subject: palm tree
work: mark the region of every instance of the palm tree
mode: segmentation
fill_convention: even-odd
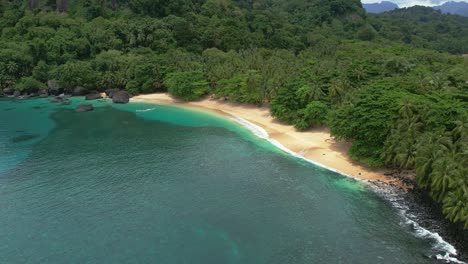
[[[432,167],[435,160],[437,159],[438,153],[440,150],[440,145],[439,141],[443,133],[441,132],[432,132],[434,133],[427,134],[421,137],[418,144],[415,162],[415,167],[417,175],[417,181],[420,186],[424,188],[429,187],[431,180],[430,175],[432,171]]]
[[[391,130],[391,133],[384,145],[384,149],[382,156],[386,163],[406,169],[414,168],[416,163],[417,151],[417,141],[420,136],[424,125],[421,120],[417,112],[418,112],[415,106],[410,102],[406,100],[400,108],[399,113],[400,117],[395,128]]]
[[[351,85],[348,80],[344,79],[345,78],[340,78],[340,79],[333,81],[328,89],[328,94],[332,101],[333,101],[337,104],[340,104],[343,100],[346,93],[351,87]]]
[[[464,228],[468,230],[468,188],[465,180],[464,185],[460,186],[455,190],[451,192],[447,195],[443,201],[443,212],[447,218],[454,222],[460,221],[464,224]]]
[[[432,173],[430,174],[431,180],[431,194],[437,202],[441,202],[444,198],[450,188],[458,177],[459,171],[457,165],[451,157],[439,157],[434,164]]]

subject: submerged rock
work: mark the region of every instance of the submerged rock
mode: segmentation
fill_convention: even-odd
[[[92,111],[94,109],[92,105],[88,104],[82,104],[78,106],[75,109],[76,112],[85,112]]]
[[[32,139],[34,139],[40,136],[36,134],[25,134],[27,135],[22,135],[15,137],[12,139],[11,138],[11,142],[16,143],[18,143],[31,140]]]
[[[93,93],[95,94],[89,94],[85,96],[85,100],[95,100],[100,99],[102,98],[101,94],[97,93]]]
[[[54,103],[58,103],[63,101],[63,97],[58,96],[56,97],[50,102]]]
[[[112,99],[113,103],[122,104],[126,104],[128,103],[130,98],[130,94],[128,92],[124,91],[119,91],[115,93],[114,92]]]

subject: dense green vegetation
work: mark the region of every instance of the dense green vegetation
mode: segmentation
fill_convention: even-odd
[[[383,37],[412,45],[416,47],[434,49],[440,51],[454,53],[468,53],[468,18],[455,15],[444,15],[430,7],[415,6],[410,8],[400,9],[376,15],[370,15],[369,21],[375,30]]]
[[[445,15],[419,7],[367,17],[358,0],[295,1],[273,0],[181,0],[165,1],[143,0],[108,1],[78,0],[42,1],[4,1],[0,2],[0,88],[16,88],[23,93],[36,92],[46,87],[47,81],[56,80],[67,93],[77,86],[100,91],[111,88],[125,89],[134,94],[166,90],[183,100],[195,100],[207,94],[237,102],[261,105],[269,101],[274,117],[303,131],[315,126],[328,125],[335,137],[352,141],[351,157],[371,166],[387,166],[416,170],[418,186],[427,189],[435,200],[442,204],[447,217],[468,227],[467,119],[468,59],[462,57],[468,46],[468,18]]]

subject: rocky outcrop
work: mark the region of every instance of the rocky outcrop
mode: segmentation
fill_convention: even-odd
[[[118,89],[107,89],[106,91],[105,89],[105,94],[110,98],[112,98],[114,94],[115,93],[121,91]]]
[[[78,106],[75,109],[76,112],[85,112],[92,111],[94,109],[92,105],[88,104],[82,104]]]
[[[38,93],[38,96],[42,98],[45,98],[49,96],[49,94],[48,90],[44,89],[42,91],[41,89]]]
[[[128,92],[124,91],[119,91],[114,93],[112,99],[113,103],[122,104],[126,104],[128,103],[130,98],[130,94]]]
[[[88,94],[88,90],[86,88],[79,86],[78,86],[74,88],[72,94],[74,96],[83,96],[87,94]]]
[[[89,94],[85,96],[85,100],[95,100],[100,99],[102,98],[101,94],[97,93],[93,93],[95,94]]]
[[[47,83],[48,89],[48,93],[52,95],[57,96],[64,92],[62,91],[64,90],[61,86],[57,80],[49,80]]]
[[[16,91],[12,88],[6,88],[4,89],[3,90],[3,94],[7,96],[12,95],[14,95],[12,94]]]
[[[21,96],[21,92],[16,90],[13,92],[13,96],[16,97],[17,97]]]

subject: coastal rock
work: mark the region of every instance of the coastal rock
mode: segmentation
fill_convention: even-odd
[[[52,95],[56,96],[62,93],[63,91],[63,89],[57,80],[50,80],[47,82],[48,90],[49,90],[48,93],[50,93]]]
[[[115,93],[121,91],[118,89],[107,89],[106,91],[105,89],[105,94],[110,98],[112,98]]]
[[[63,98],[59,96],[56,97],[50,102],[54,103],[58,103],[63,101]]]
[[[89,94],[85,96],[85,100],[95,100],[100,99],[102,98],[101,94],[97,93],[93,93],[95,94]]]
[[[124,91],[120,91],[115,93],[114,92],[112,99],[113,103],[122,104],[126,104],[128,103],[130,98],[130,94],[128,92]]]
[[[13,94],[14,97],[17,97],[21,96],[21,92],[16,90],[15,90]]]
[[[45,90],[41,90],[38,92],[38,96],[42,98],[45,98],[49,96],[49,94],[48,90],[47,90],[43,89]]]
[[[88,92],[89,91],[85,88],[80,86],[78,86],[74,88],[73,91],[72,95],[75,96],[83,96],[87,94]]]
[[[78,106],[75,109],[76,112],[85,112],[92,111],[94,109],[92,105],[88,104],[82,104]]]
[[[13,88],[6,88],[4,89],[3,90],[3,94],[8,96],[9,95],[13,95],[14,91],[15,92]]]

